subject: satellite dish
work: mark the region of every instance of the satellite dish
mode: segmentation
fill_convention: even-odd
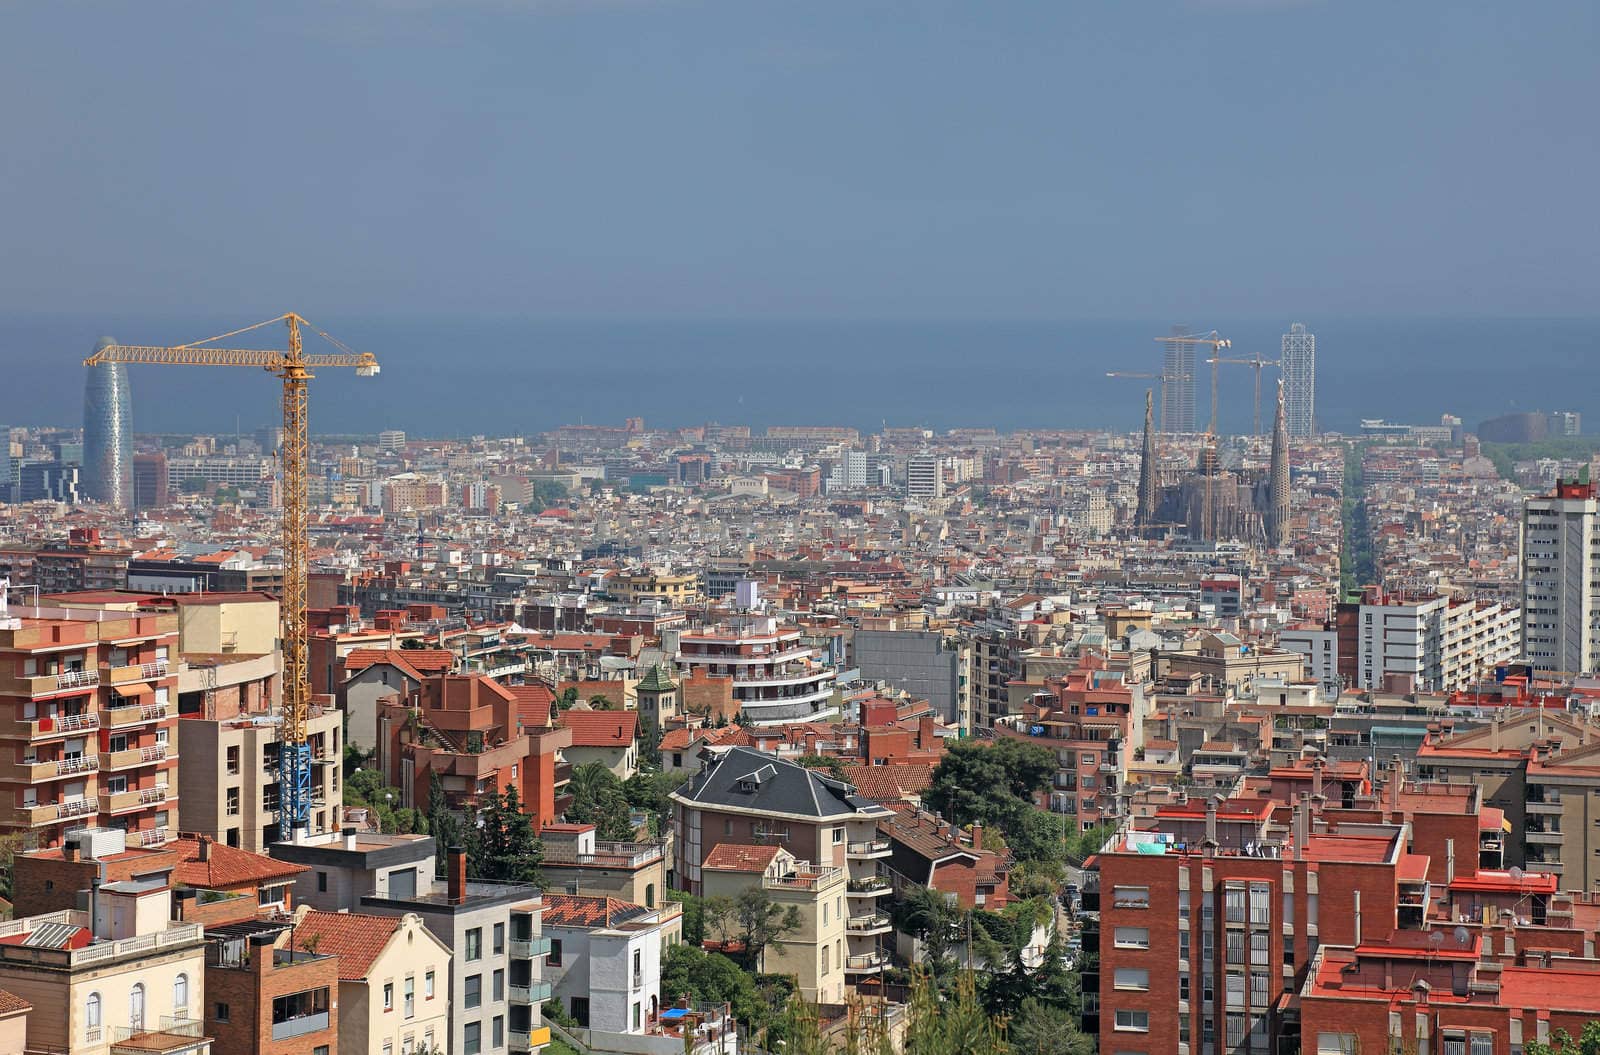
[[[1454,930],[1454,935],[1458,946],[1465,948],[1469,946],[1471,942],[1471,934],[1466,927],[1459,926]]]
[[[1441,947],[1444,941],[1444,935],[1442,931],[1434,931],[1430,933],[1428,941],[1432,948],[1437,949]]]
[[[1508,871],[1508,876],[1514,881],[1520,883],[1524,877],[1524,873],[1523,869],[1517,866],[1512,866]]]

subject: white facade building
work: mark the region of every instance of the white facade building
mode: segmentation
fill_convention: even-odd
[[[1281,341],[1281,368],[1284,385],[1284,406],[1286,427],[1290,438],[1305,438],[1315,434],[1315,401],[1316,339],[1302,323],[1293,323],[1288,334],[1283,335]]]
[[[1522,559],[1523,579],[1523,645],[1525,658],[1540,671],[1591,672],[1600,664],[1600,634],[1597,575],[1600,569],[1600,539],[1596,532],[1597,501],[1593,484],[1581,480],[1558,483],[1555,494],[1527,500],[1524,507]]]

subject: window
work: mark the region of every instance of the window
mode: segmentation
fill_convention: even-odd
[[[463,1049],[464,1055],[481,1055],[481,1023],[473,1022],[465,1025],[463,1029]]]
[[[241,772],[240,753],[240,748],[237,746],[231,746],[226,749],[226,772],[230,775],[237,775]]]
[[[313,1055],[329,1055],[329,1046],[325,1045],[318,1045],[313,1050]]]
[[[1119,1009],[1115,1013],[1115,1030],[1120,1031],[1130,1031],[1149,1032],[1149,1012],[1144,1010]]]
[[[845,828],[841,827],[832,828],[832,841],[836,846],[844,841]]]
[[[1178,979],[1179,983],[1179,1001],[1188,1001],[1190,998],[1190,990],[1191,980],[1189,975],[1185,974],[1180,974]]]
[[[1355,1055],[1359,1050],[1359,1042],[1357,1036],[1351,1033],[1319,1032],[1317,1036],[1317,1042],[1316,1051],[1317,1055]]]
[[[499,955],[505,953],[505,937],[506,939],[505,926],[503,923],[496,923],[493,928],[493,946],[492,950],[494,954]]]
[[[144,1030],[145,1016],[145,989],[143,985],[136,983],[130,991],[129,1004],[129,1021],[130,1027],[137,1032]]]
[[[383,990],[383,1011],[388,1012],[394,1010],[394,987],[393,983],[385,983]]]
[[[1469,1055],[1493,1055],[1494,1050],[1493,1035],[1488,1033],[1472,1033],[1469,1037],[1470,1048]]]
[[[1265,1008],[1269,1003],[1269,991],[1270,979],[1267,971],[1252,971],[1250,977],[1250,1001],[1252,1006],[1258,1008]]]
[[[496,1016],[492,1021],[492,1049],[498,1049],[504,1046],[504,1018],[500,1016]],[[636,1018],[638,1005],[635,1003]]]
[[[1225,1043],[1230,1049],[1235,1048],[1242,1044],[1244,1039],[1244,1015],[1228,1014],[1225,1020]]]
[[[1116,927],[1114,933],[1114,945],[1119,948],[1136,949],[1149,949],[1149,932],[1148,928],[1122,927]]]
[[[435,972],[430,970],[424,975],[424,998],[430,1000],[434,998],[435,990]]]
[[[1149,888],[1145,886],[1114,886],[1113,891],[1113,907],[1129,909],[1149,909]]]
[[[317,888],[318,892],[325,893],[328,889],[328,877],[326,872],[320,871],[317,874]]]
[[[1252,965],[1266,965],[1269,961],[1269,935],[1262,933],[1251,933],[1250,938],[1250,961]]]
[[[1245,961],[1244,948],[1244,936],[1241,932],[1231,931],[1225,934],[1226,950],[1226,963],[1232,965],[1243,965]]]
[[[1466,1035],[1462,1033],[1444,1033],[1443,1038],[1443,1055],[1466,1055]]]
[[[493,972],[492,987],[492,999],[497,1002],[505,999],[505,971],[502,969],[498,969]]]
[[[216,1002],[214,1012],[214,1019],[219,1022],[226,1022],[230,1021],[230,1005],[224,1002]]]
[[[637,1001],[632,1004],[632,1017],[633,1029],[638,1030],[642,1028],[641,1011],[641,1004]]]
[[[1242,888],[1230,888],[1225,891],[1225,918],[1227,923],[1241,923],[1245,921],[1246,891]]]
[[[187,1009],[189,1001],[189,989],[187,973],[179,973],[174,980],[172,1003],[175,1017],[187,1017]]]
[[[826,945],[822,945],[821,973],[824,975],[828,974],[830,969],[829,964],[829,959],[830,947]]]
[[[562,941],[558,939],[552,939],[550,943],[550,952],[545,961],[548,966],[562,966]]]
[[[1225,976],[1225,988],[1226,1006],[1230,1008],[1240,1008],[1244,1007],[1245,978],[1242,974],[1230,973]]]
[[[1115,968],[1114,979],[1114,988],[1121,990],[1138,990],[1143,991],[1149,989],[1149,971],[1141,968],[1119,968]]]
[[[465,935],[465,960],[470,962],[482,959],[482,928],[474,928],[467,931]]]
[[[91,1041],[98,1040],[102,1026],[102,1001],[100,995],[96,992],[89,995],[86,1002],[85,1013],[86,1023]],[[227,1005],[218,1005],[224,1009]]]
[[[464,984],[464,1005],[467,1010],[481,1006],[481,986],[482,978],[480,974],[466,977]]]
[[[403,983],[403,1015],[407,1020],[415,1016],[415,976],[407,976]]]

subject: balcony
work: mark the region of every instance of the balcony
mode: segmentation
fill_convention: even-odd
[[[57,738],[97,731],[100,726],[98,715],[93,712],[79,714],[69,714],[43,717],[32,721],[20,720],[9,723],[7,729],[12,735],[26,737],[31,740]]]
[[[274,1022],[270,1030],[273,1041],[284,1040],[325,1031],[329,1028],[330,1014],[324,1011],[291,1018],[282,1022]]]
[[[887,878],[879,876],[869,878],[850,880],[847,885],[847,893],[849,897],[870,898],[883,896],[892,892],[892,886]]]
[[[0,690],[34,697],[69,691],[82,691],[96,688],[100,682],[98,671],[91,670],[79,670],[0,679]]]
[[[1525,829],[1525,838],[1528,843],[1532,844],[1560,846],[1563,842],[1563,834],[1558,830],[1545,830],[1531,826]]]
[[[56,760],[36,761],[25,760],[21,762],[0,764],[0,778],[25,783],[36,783],[92,773],[98,770],[97,756],[74,756]]]
[[[205,1036],[202,1020],[196,1019],[181,1019],[163,1015],[158,1029],[147,1029],[140,1027],[114,1027],[111,1036],[110,1055],[179,1055],[183,1053],[209,1051],[212,1039]]]
[[[892,929],[892,922],[887,915],[880,913],[874,913],[869,915],[848,917],[846,924],[846,930],[853,935],[870,935],[888,932]]]
[[[527,940],[511,939],[509,943],[509,956],[513,959],[530,959],[547,956],[551,950],[551,943],[548,938],[541,937]]]
[[[147,663],[115,667],[102,667],[105,683],[114,686],[159,679],[168,676],[168,664],[165,660]]]
[[[889,856],[892,850],[892,842],[885,838],[862,842],[855,842],[847,844],[847,858],[857,860],[866,860],[882,858]]]
[[[1559,798],[1538,801],[1530,800],[1525,802],[1526,812],[1531,815],[1559,815],[1563,810],[1563,805]]]
[[[167,744],[154,744],[148,746],[131,748],[110,752],[101,752],[99,756],[99,766],[101,770],[108,771],[124,770],[161,762],[177,755]]]
[[[877,952],[867,954],[848,956],[845,963],[846,974],[878,974],[889,967],[889,957],[885,954]]]
[[[171,841],[172,837],[170,831],[167,827],[150,828],[137,832],[137,840],[140,846],[147,847],[161,846]]]
[[[508,999],[511,1004],[526,1004],[542,1003],[550,998],[552,988],[548,982],[537,981],[526,985],[511,984],[508,988]]]
[[[531,1052],[542,1048],[550,1043],[551,1034],[549,1027],[545,1026],[529,1031],[524,1031],[512,1029],[508,1031],[508,1045],[510,1050],[514,1052]]]
[[[106,713],[106,725],[110,728],[120,728],[163,720],[169,712],[166,704],[150,703],[145,704],[131,703],[127,705],[112,707]]]

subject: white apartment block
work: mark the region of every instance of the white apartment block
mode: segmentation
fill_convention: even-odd
[[[1380,688],[1391,674],[1409,678],[1416,691],[1447,692],[1468,688],[1499,665],[1516,659],[1521,651],[1521,612],[1513,607],[1433,596],[1422,598],[1373,599],[1379,603],[1363,603],[1359,610],[1357,628],[1359,688]]]
[[[1600,663],[1600,606],[1596,606],[1600,590],[1597,574],[1600,570],[1600,538],[1596,531],[1597,501],[1593,484],[1581,479],[1559,482],[1553,495],[1528,499],[1524,505],[1522,560],[1523,582],[1523,656],[1538,670],[1562,672],[1593,672]]]

